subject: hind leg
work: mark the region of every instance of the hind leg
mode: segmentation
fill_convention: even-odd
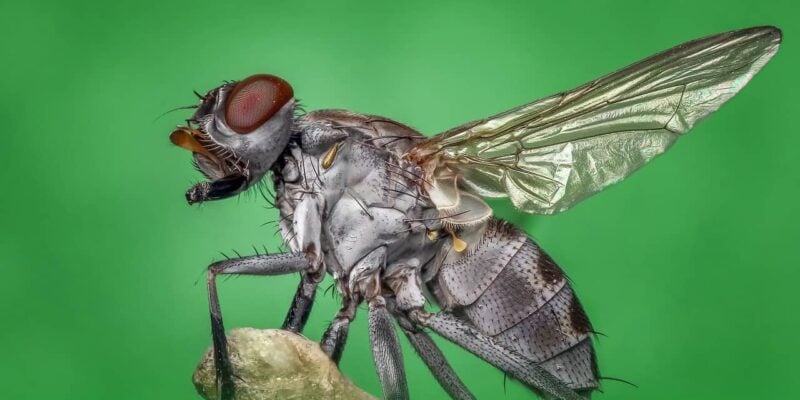
[[[467,323],[448,313],[444,312],[432,314],[419,309],[408,312],[409,319],[416,324],[431,329],[447,339],[469,351],[525,383],[544,395],[554,399],[565,400],[586,400],[539,365],[518,353],[503,346],[490,337],[485,335]]]
[[[464,384],[452,368],[437,345],[432,340],[429,335],[409,320],[404,315],[393,310],[393,314],[401,328],[419,356],[428,368],[434,377],[442,387],[450,396],[453,400],[475,400],[474,396]]]

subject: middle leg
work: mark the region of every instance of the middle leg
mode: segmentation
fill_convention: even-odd
[[[386,269],[386,248],[382,246],[373,250],[356,263],[350,273],[347,289],[350,294],[355,294],[365,299],[369,307],[368,325],[373,357],[385,399],[390,400],[407,400],[409,396],[403,364],[401,348],[382,293],[381,273]]]
[[[401,348],[383,297],[378,295],[368,300],[369,310],[369,334],[372,346],[373,359],[377,368],[385,400],[407,400],[409,396],[403,363]]]

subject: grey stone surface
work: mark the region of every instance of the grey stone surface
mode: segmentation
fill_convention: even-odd
[[[237,400],[302,399],[339,399],[374,400],[375,398],[357,387],[339,372],[337,367],[322,351],[317,343],[311,341],[300,335],[281,330],[270,329],[264,330],[249,328],[231,330],[228,335],[229,348],[234,371]],[[216,400],[215,374],[210,348],[204,356],[193,375],[193,381],[199,394],[209,400]]]

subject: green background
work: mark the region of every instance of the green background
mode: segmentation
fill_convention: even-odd
[[[785,30],[784,48],[744,91],[643,171],[564,214],[551,217],[521,216],[500,203],[497,213],[525,227],[569,273],[597,330],[607,335],[596,342],[602,374],[635,382],[639,389],[607,380],[601,399],[745,399],[787,398],[797,387],[798,278],[797,243],[800,145],[798,91],[800,12],[793,1],[531,2],[468,4],[461,2],[328,3],[303,1],[230,3],[189,1],[4,2],[0,5],[2,160],[0,267],[0,392],[5,399],[196,399],[189,376],[210,341],[203,272],[220,250],[248,252],[252,244],[278,245],[272,228],[259,226],[276,215],[254,196],[191,207],[185,204],[182,192],[200,176],[190,167],[189,154],[172,146],[166,136],[190,112],[182,111],[155,118],[168,109],[196,102],[192,93],[258,72],[271,72],[289,80],[308,109],[336,107],[390,116],[430,134],[577,85],[691,38],[753,25],[774,24]],[[298,281],[297,277],[231,279],[222,283],[221,294],[227,326],[278,327]],[[479,399],[534,398],[519,385],[505,382],[501,373],[461,349],[445,344],[445,353]],[[362,313],[352,329],[342,368],[356,383],[379,394]],[[443,392],[403,340],[413,399],[444,398]],[[305,334],[317,340],[338,306],[332,297],[320,295]]]

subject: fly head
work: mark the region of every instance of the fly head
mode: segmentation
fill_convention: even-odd
[[[170,140],[176,145],[192,151],[194,164],[209,180],[192,186],[186,193],[186,199],[191,204],[211,200],[224,199],[238,194],[259,181],[283,152],[289,143],[296,104],[291,86],[284,80],[274,75],[258,74],[240,81],[230,82],[211,90],[201,98],[195,114],[187,121],[187,125],[176,128],[170,135]]]

